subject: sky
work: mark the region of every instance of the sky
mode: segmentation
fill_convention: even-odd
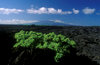
[[[61,22],[63,23],[76,25],[91,26],[100,26],[100,0],[0,0],[0,24],[20,24],[31,23],[43,21],[51,21],[51,20],[55,22],[61,23]]]

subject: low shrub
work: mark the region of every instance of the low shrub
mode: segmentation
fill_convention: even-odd
[[[63,57],[65,53],[70,53],[70,48],[69,50],[70,47],[74,48],[76,44],[75,41],[71,40],[63,35],[59,34],[60,35],[57,35],[53,32],[46,34],[36,32],[32,31],[22,31],[24,30],[21,31],[17,33],[15,33],[16,45],[15,43],[13,47],[16,48],[17,47],[21,47],[32,48],[30,49],[34,48],[45,49],[47,48],[52,50],[56,52],[56,56],[55,54],[54,58],[57,63],[58,61],[59,63],[59,59]]]

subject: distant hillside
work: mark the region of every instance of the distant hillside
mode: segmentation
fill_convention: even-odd
[[[40,25],[44,25],[55,26],[73,26],[73,25],[60,22],[48,21],[39,21],[41,22],[29,23],[30,24]]]
[[[0,26],[5,25],[41,25],[45,26],[43,25],[48,26],[75,26],[77,25],[68,24],[63,22],[59,22],[58,20],[58,22],[54,21],[50,20],[52,21],[48,20],[46,21],[42,21],[29,23],[17,24],[0,24]]]

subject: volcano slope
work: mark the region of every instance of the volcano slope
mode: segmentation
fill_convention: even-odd
[[[42,64],[65,64],[63,65],[68,64],[68,65],[73,64],[79,64],[77,65],[83,64],[96,65],[100,65],[100,27],[98,26],[94,26],[88,27],[90,26],[85,27],[81,26],[20,26],[22,25],[18,26],[14,25],[15,26],[0,26],[0,34],[1,38],[0,38],[2,43],[1,48],[4,47],[6,48],[1,50],[4,50],[2,51],[1,51],[3,56],[1,57],[6,57],[4,60],[1,60],[6,62],[5,63],[8,65],[25,65]],[[55,56],[55,52],[51,50],[47,49],[40,50],[40,49],[31,50],[31,51],[25,48],[20,48],[14,49],[13,46],[16,42],[16,40],[14,38],[15,33],[21,31],[19,30],[29,31],[33,31],[45,33],[54,32],[57,34],[61,34],[67,37],[68,37],[76,42],[77,44],[75,49],[71,49],[70,51],[72,52],[69,54],[64,54],[66,55],[62,58],[61,59],[59,63],[56,63],[53,58]],[[5,60],[7,57],[7,60],[5,61]]]

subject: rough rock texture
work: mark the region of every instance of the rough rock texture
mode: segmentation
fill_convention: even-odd
[[[100,27],[82,27],[84,28],[81,27],[77,28],[76,26],[76,29],[74,28],[75,29],[71,28],[74,30],[69,33],[66,34],[72,35],[72,37],[71,38],[75,40],[77,44],[77,48],[76,48],[78,52],[77,51],[77,55],[83,55],[89,58],[93,61],[96,61],[99,65],[100,63]],[[63,30],[65,31],[67,30]],[[68,32],[68,29],[67,31]]]
[[[77,49],[78,50],[77,55],[84,55],[93,60],[93,61],[97,61],[100,65],[100,40],[99,36],[95,36],[97,37],[93,36],[95,37],[91,36],[87,35],[89,36],[82,36],[78,38],[80,39],[84,39],[82,40],[77,41],[78,44]],[[76,37],[76,39],[77,39],[77,38]],[[96,40],[96,38],[97,38],[97,39]]]
[[[85,64],[92,65],[97,65],[97,62],[100,65],[100,29],[99,25],[98,27],[94,26],[96,27],[73,27],[75,26],[71,27],[69,25],[69,27],[47,26],[0,26],[0,34],[1,38],[0,38],[3,43],[1,46],[1,47],[5,47],[6,48],[2,50],[6,53],[1,53],[4,54],[4,57],[8,56],[8,58],[7,65],[31,65],[35,63],[36,64],[62,64],[60,65],[65,64],[65,65],[67,64],[71,65],[75,64],[80,65],[82,64],[87,65]],[[52,51],[50,50],[38,50],[40,49],[32,50],[20,48],[18,49],[13,49],[12,47],[16,41],[15,42],[14,36],[15,32],[17,32],[23,29],[24,30],[30,31],[30,30],[44,33],[55,32],[57,34],[62,34],[70,38],[76,42],[77,44],[77,46],[75,50],[71,49],[71,54],[67,54],[59,61],[61,61],[60,63],[56,63],[54,62],[53,57],[56,54]]]

